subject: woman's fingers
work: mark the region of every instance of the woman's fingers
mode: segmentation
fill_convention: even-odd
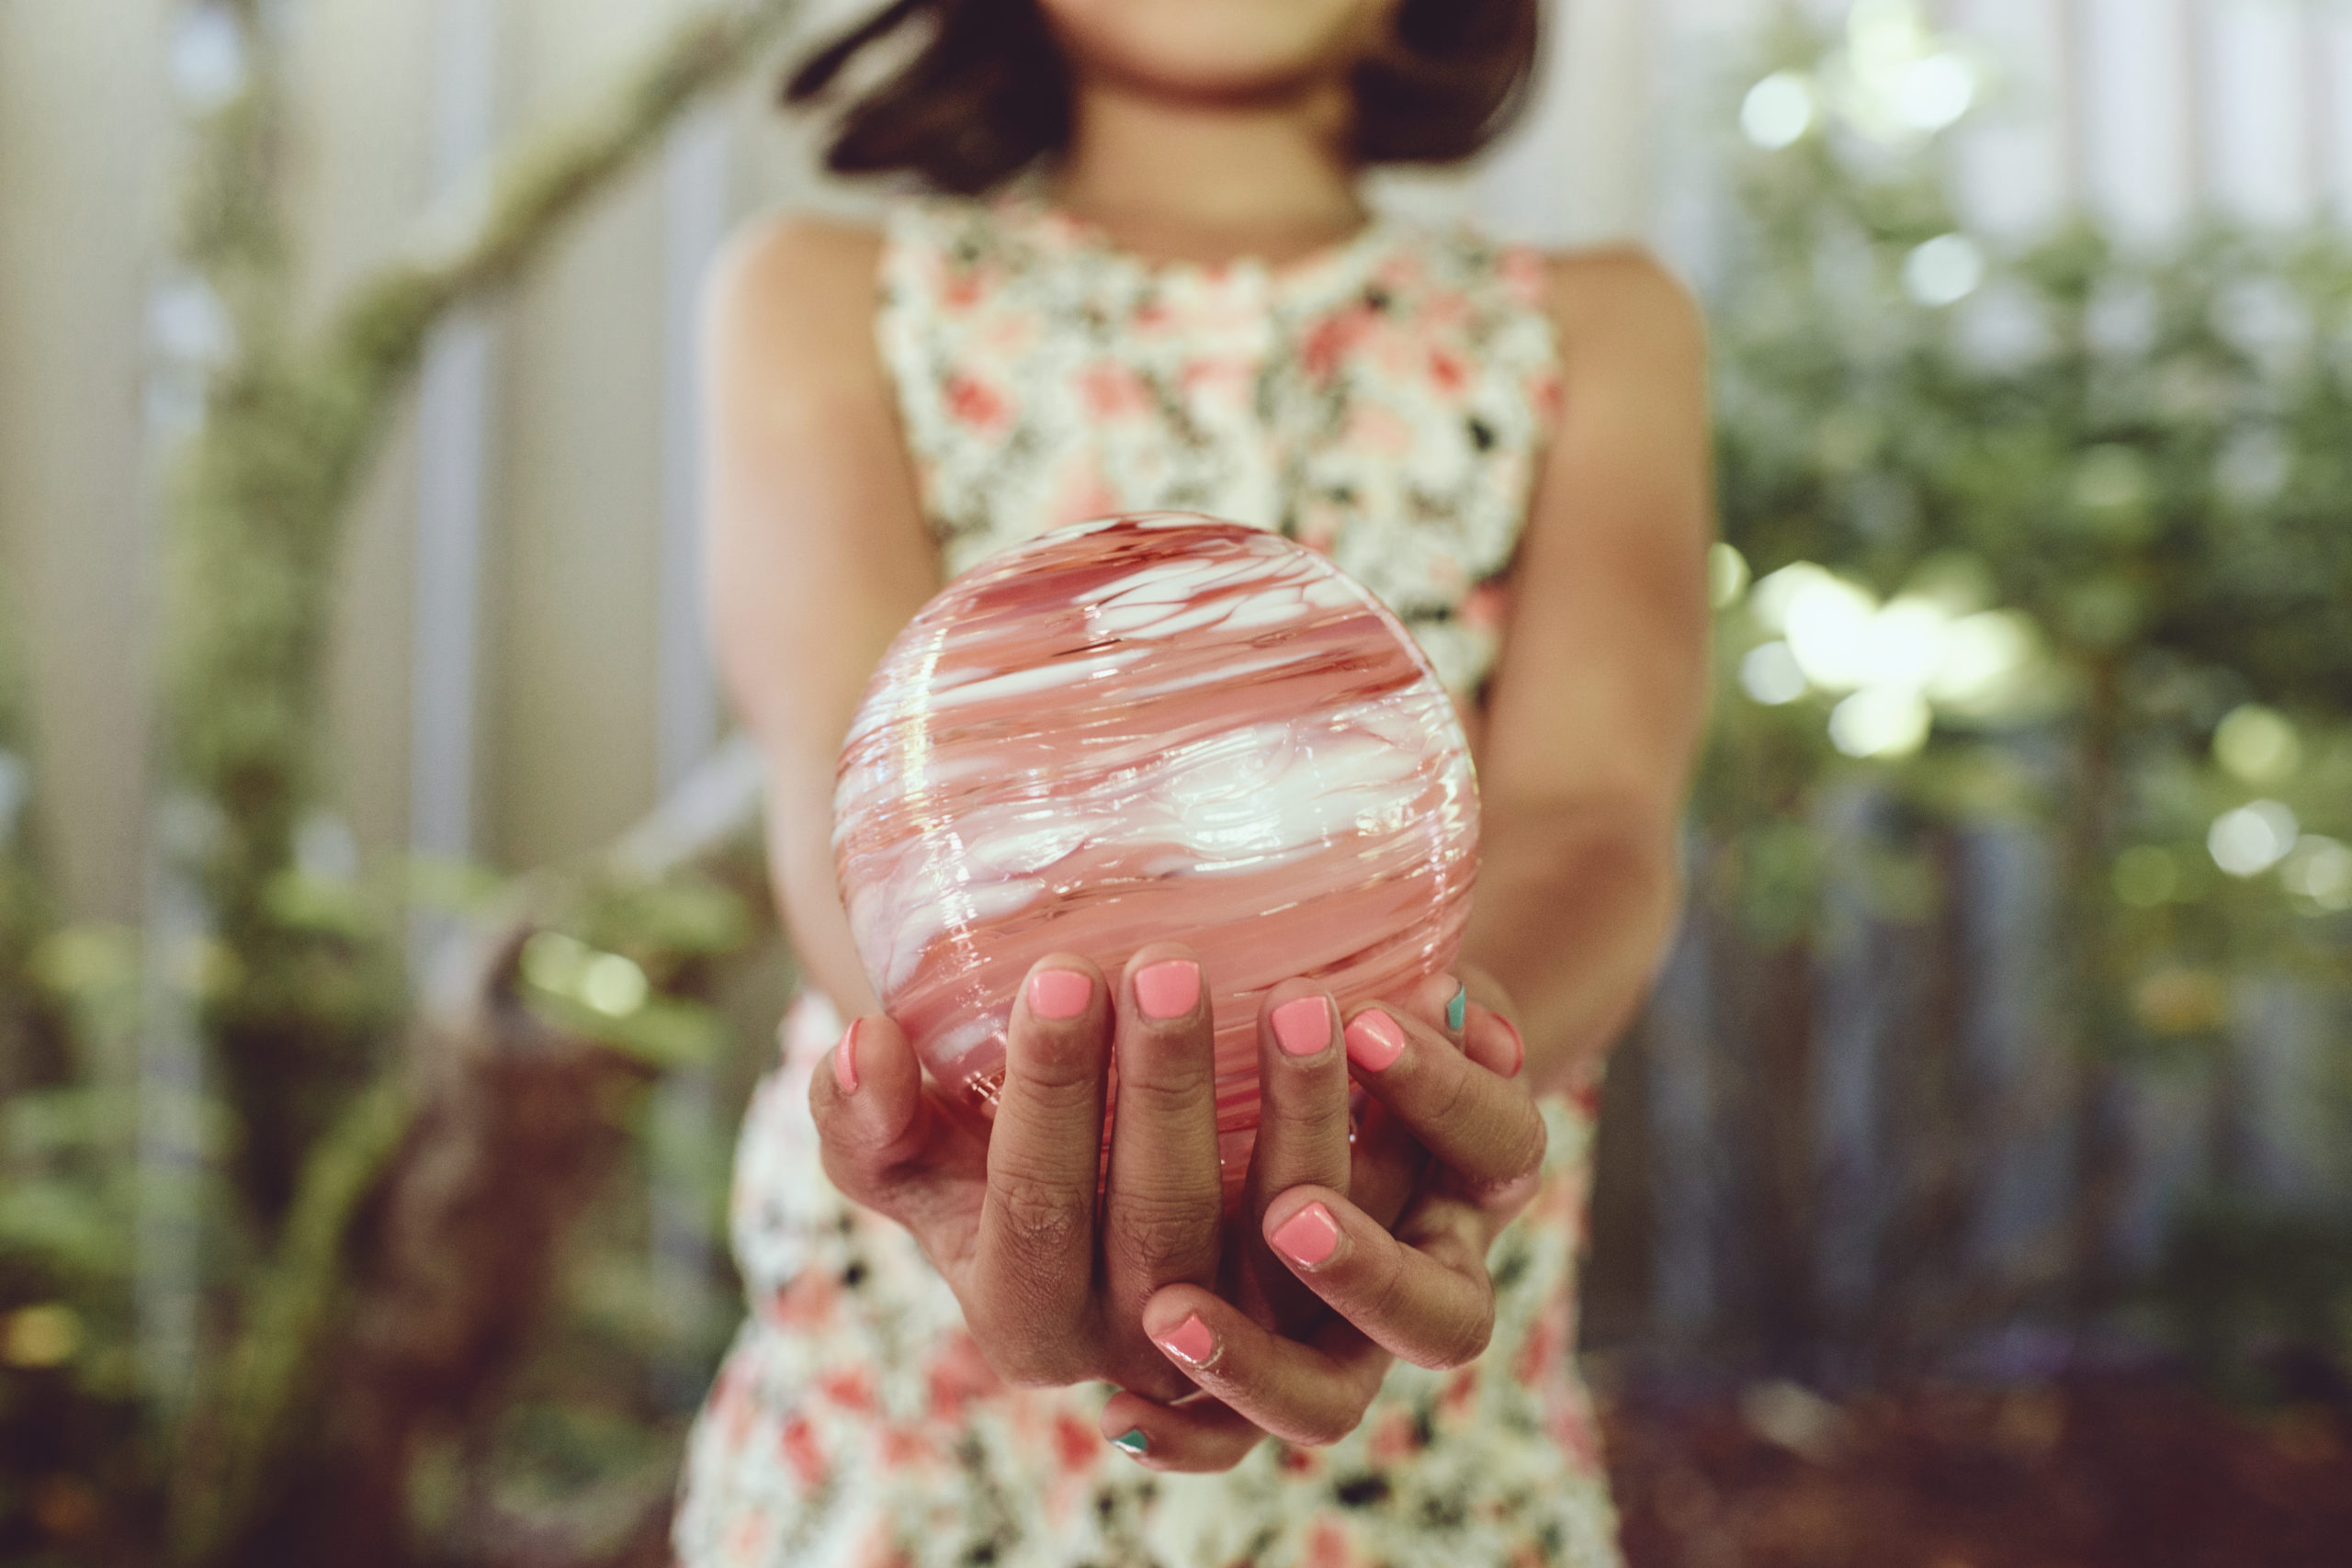
[[[1497,1075],[1506,1078],[1517,1078],[1525,1066],[1526,1051],[1521,1034],[1506,1013],[1473,1001],[1465,1007],[1465,1029],[1461,1042],[1466,1055]]]
[[[1304,1446],[1326,1446],[1343,1438],[1359,1425],[1390,1363],[1391,1356],[1340,1318],[1328,1318],[1306,1342],[1275,1335],[1211,1292],[1195,1286],[1177,1284],[1156,1294],[1144,1311],[1144,1327],[1154,1344],[1199,1387],[1267,1433]]]
[[[1458,1045],[1462,1043],[1466,1021],[1466,1009],[1473,997],[1471,989],[1454,972],[1447,971],[1430,975],[1417,982],[1396,998],[1400,1006]]]
[[[1459,1037],[1467,1055],[1501,1077],[1516,1077],[1523,1067],[1526,1055],[1523,1041],[1515,1021],[1520,1010],[1506,988],[1489,973],[1476,965],[1462,962],[1455,966],[1464,985],[1464,1026]]]
[[[1220,1472],[1234,1467],[1268,1435],[1229,1405],[1201,1393],[1173,1404],[1158,1403],[1124,1390],[1106,1404],[1100,1427],[1104,1438],[1148,1469],[1197,1473]]]
[[[1351,1168],[1350,1083],[1337,1007],[1328,991],[1302,979],[1274,986],[1261,999],[1259,1018],[1261,1118],[1243,1199],[1245,1214],[1253,1222],[1275,1195],[1301,1184],[1314,1184],[1348,1190]],[[1229,1271],[1237,1303],[1263,1323],[1300,1322],[1320,1309],[1318,1303],[1266,1255],[1262,1237],[1249,1235],[1247,1266]]]
[[[1307,1188],[1283,1194],[1270,1208],[1263,1222],[1268,1243],[1328,1304],[1388,1353],[1425,1368],[1448,1369],[1471,1361],[1485,1351],[1494,1325],[1494,1296],[1484,1261],[1487,1217],[1468,1202],[1442,1197],[1422,1197],[1394,1236],[1336,1192]]]
[[[1212,1282],[1219,1258],[1222,1193],[1216,1121],[1216,1082],[1209,998],[1200,964],[1191,950],[1170,942],[1142,947],[1125,967],[1116,1028],[1117,1093],[1102,1231],[1106,1307],[1114,1321],[1130,1322],[1154,1291],[1176,1281]]]
[[[810,1102],[827,1175],[846,1196],[908,1226],[935,1265],[951,1273],[969,1258],[985,1159],[978,1138],[949,1119],[925,1091],[920,1064],[899,1027],[884,1014],[855,1019],[828,1058],[811,1074]]]
[[[988,1144],[986,1195],[979,1217],[972,1279],[963,1302],[968,1324],[1001,1374],[1019,1385],[1051,1385],[1076,1381],[1093,1371],[1085,1356],[1093,1305],[1093,1244],[1110,1021],[1108,989],[1090,960],[1059,953],[1040,960],[1025,978],[1009,1024],[1005,1076]]]
[[[1367,1099],[1359,1115],[1351,1154],[1350,1181],[1344,1190],[1351,1201],[1384,1227],[1393,1226],[1419,1190],[1430,1165],[1430,1154],[1397,1117],[1378,1100]]]
[[[1474,1188],[1501,1188],[1532,1177],[1540,1168],[1547,1135],[1540,1112],[1523,1086],[1480,1065],[1428,1025],[1393,1008],[1374,1003],[1350,1018],[1344,1034],[1354,1077],[1426,1146],[1432,1156]]]
[[[1264,1198],[1306,1181],[1344,1187],[1350,1158],[1349,1075],[1338,1010],[1329,992],[1303,980],[1276,985],[1262,999],[1259,1022],[1261,1113],[1250,1179],[1252,1189]]]

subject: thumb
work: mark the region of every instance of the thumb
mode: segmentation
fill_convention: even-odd
[[[828,1176],[845,1195],[865,1205],[891,1214],[890,1191],[909,1167],[917,1163],[933,1138],[938,1113],[924,1092],[921,1065],[904,1033],[887,1013],[854,1019],[840,1042],[810,1075],[810,1105]]]

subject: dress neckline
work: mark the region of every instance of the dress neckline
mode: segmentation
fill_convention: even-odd
[[[1056,206],[1035,177],[1018,180],[990,201],[1000,220],[1020,226],[1048,252],[1089,261],[1159,283],[1190,284],[1212,288],[1238,281],[1259,283],[1276,293],[1316,292],[1334,282],[1353,282],[1370,270],[1371,264],[1396,241],[1398,220],[1374,209],[1354,232],[1275,264],[1260,254],[1247,254],[1216,263],[1181,257],[1149,257],[1118,244],[1100,224]]]

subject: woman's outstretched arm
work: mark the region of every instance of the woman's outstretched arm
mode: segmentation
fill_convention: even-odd
[[[849,1016],[879,1010],[860,965],[835,886],[830,840],[836,760],[870,675],[890,640],[939,587],[938,554],[923,523],[892,399],[873,339],[879,236],[858,229],[800,220],[755,227],[734,241],[714,275],[704,321],[710,422],[707,570],[718,660],[729,697],[766,755],[770,782],[768,839],[772,880],[802,971]]]
[[[1572,1082],[1605,1054],[1645,997],[1680,902],[1676,832],[1706,707],[1709,620],[1706,566],[1713,519],[1702,327],[1691,299],[1657,263],[1635,252],[1563,256],[1552,267],[1552,301],[1566,378],[1562,415],[1542,472],[1515,569],[1512,617],[1489,691],[1479,759],[1483,827],[1482,865],[1463,959],[1506,992],[1525,1038],[1528,1075],[1538,1091]]]

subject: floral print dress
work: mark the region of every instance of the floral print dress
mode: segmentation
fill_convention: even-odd
[[[1452,1373],[1396,1365],[1356,1433],[1321,1450],[1269,1440],[1226,1475],[1155,1474],[1100,1438],[1102,1386],[1023,1392],[999,1383],[966,1330],[954,1297],[903,1229],[844,1200],[825,1179],[807,1107],[808,1083],[846,1023],[823,995],[804,989],[784,1021],[782,1063],[754,1095],[737,1157],[732,1232],[752,1309],[693,1432],[674,1540],[683,1568],[1613,1568],[1620,1559],[1589,1404],[1572,1355],[1593,1102],[1589,1093],[1544,1102],[1552,1140],[1539,1197],[1491,1253],[1498,1320],[1487,1355]],[[1561,385],[1538,255],[1462,232],[1378,218],[1351,241],[1290,265],[1157,264],[1124,254],[1023,186],[989,200],[926,199],[899,208],[885,236],[877,340],[946,575],[1047,527],[1120,511],[1191,509],[1279,530],[1331,557],[1397,612],[1460,703],[1474,706],[1500,646],[1510,568]]]

